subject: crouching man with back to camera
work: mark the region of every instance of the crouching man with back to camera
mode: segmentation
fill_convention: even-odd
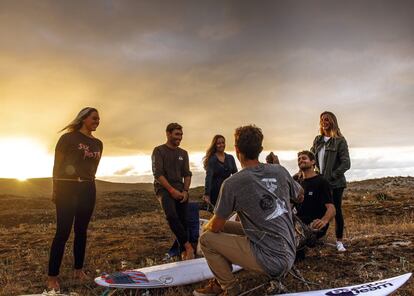
[[[266,274],[272,277],[279,277],[287,273],[291,268],[295,259],[295,238],[290,203],[290,199],[297,201],[302,190],[299,184],[294,181],[286,169],[280,165],[266,164],[260,163],[258,158],[262,148],[263,135],[261,129],[255,126],[250,125],[237,128],[235,132],[235,147],[237,155],[243,169],[223,182],[213,217],[205,227],[205,231],[200,238],[200,245],[209,266],[215,278],[211,280],[206,287],[196,289],[192,294],[196,296],[229,295],[237,295],[242,291],[232,272],[232,264],[236,264],[246,269]],[[241,222],[226,221],[235,210]]]

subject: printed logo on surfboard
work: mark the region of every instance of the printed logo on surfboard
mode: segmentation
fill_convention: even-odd
[[[325,294],[325,295],[332,296],[347,296],[360,295],[358,294],[384,289],[386,289],[393,286],[393,284],[387,281],[380,281],[382,282],[373,283],[359,286],[354,288],[348,289],[347,288],[335,289],[326,293]]]
[[[148,277],[143,273],[139,271],[131,270],[127,270],[122,272],[116,272],[108,275],[104,275],[103,274],[102,279],[104,279],[106,283],[111,284],[138,284],[147,283],[150,281],[146,278]]]
[[[172,276],[164,275],[163,277],[162,275],[159,279],[159,281],[165,284],[170,284],[174,282],[174,278]]]

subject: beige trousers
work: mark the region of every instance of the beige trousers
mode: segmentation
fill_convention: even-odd
[[[200,245],[209,266],[212,272],[224,290],[232,287],[235,282],[235,278],[232,272],[232,264],[239,265],[245,269],[262,273],[266,273],[257,262],[250,244],[250,241],[245,234],[239,222],[227,221],[222,232],[216,233],[209,231],[203,233],[200,238]]]

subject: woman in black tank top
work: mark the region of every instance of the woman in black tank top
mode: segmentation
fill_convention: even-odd
[[[98,127],[100,119],[98,112],[95,108],[88,107],[81,110],[77,116],[71,123],[60,131],[68,131],[61,136],[56,146],[53,173],[53,190],[52,199],[56,206],[57,225],[56,232],[51,246],[49,264],[47,285],[49,289],[60,290],[58,277],[66,243],[69,237],[73,225],[75,234],[74,243],[74,275],[76,279],[84,280],[88,278],[83,269],[85,255],[87,232],[88,225],[94,209],[96,196],[95,175],[101,156],[103,148],[102,142],[91,134]]]

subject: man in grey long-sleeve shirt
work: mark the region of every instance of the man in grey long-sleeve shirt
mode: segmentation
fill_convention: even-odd
[[[177,238],[180,245],[182,260],[194,259],[194,250],[188,238],[187,226],[188,192],[190,186],[192,173],[189,168],[189,160],[187,152],[179,147],[183,135],[182,126],[177,123],[170,123],[166,129],[167,142],[154,148],[152,156],[152,167],[154,178],[154,184],[155,192],[165,213],[168,222],[171,229]]]

